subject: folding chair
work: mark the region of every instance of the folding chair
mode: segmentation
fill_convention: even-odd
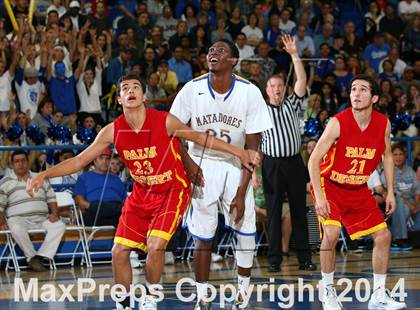
[[[194,237],[191,234],[186,226],[184,226],[181,228],[185,231],[186,235],[186,239],[184,245],[181,249],[180,259],[192,260],[193,254],[195,247],[195,241]]]
[[[0,254],[0,262],[4,260],[6,261],[6,265],[5,270],[8,270],[10,265],[10,260],[12,261],[14,268],[16,272],[20,272],[20,267],[18,263],[17,258],[16,252],[12,242],[11,234],[10,230],[0,230],[0,235],[4,235],[6,240],[2,251]]]
[[[87,238],[85,228],[80,217],[77,207],[70,191],[64,191],[60,192],[56,192],[57,205],[59,209],[63,209],[70,206],[70,214],[67,216],[62,215],[60,216],[65,222],[69,222],[66,226],[66,232],[77,232],[79,237],[79,238],[73,251],[71,252],[57,252],[55,257],[67,257],[71,254],[71,260],[66,262],[59,262],[54,264],[59,265],[69,265],[74,266],[74,263],[76,255],[80,256],[82,258],[81,262],[82,266],[85,263],[87,267],[92,267],[92,265],[88,246],[87,245]]]
[[[221,251],[225,249],[224,257],[231,257],[235,256],[236,244],[235,233],[230,229],[225,227],[225,231],[217,247],[217,254],[221,255]],[[231,250],[232,254],[228,254]]]
[[[340,231],[340,235],[339,240],[340,241],[342,242],[341,249],[342,252],[346,252],[348,251],[348,247],[345,235],[344,236],[343,227]]]
[[[96,235],[101,232],[111,231],[111,232],[115,233],[116,228],[110,225],[102,226],[86,226],[84,223],[83,216],[82,212],[80,208],[76,207],[81,224],[84,228],[88,235],[85,240],[86,240],[86,252],[90,254],[86,257],[88,257],[90,266],[94,265],[92,264],[111,263],[112,261],[112,246],[111,249],[98,251],[99,250],[91,250],[92,243],[95,239]],[[95,256],[101,256],[105,255],[109,259],[99,259],[91,260]],[[84,263],[84,258],[82,258],[82,263]]]
[[[61,252],[56,253],[56,257],[71,255],[71,260],[68,262],[62,262],[56,263],[54,259],[49,260],[50,269],[55,270],[57,265],[69,265],[74,266],[74,260],[76,255],[82,256],[82,264],[85,260],[87,267],[91,267],[89,253],[86,246],[86,234],[83,227],[80,222],[74,201],[70,192],[65,191],[63,192],[56,192],[57,204],[58,208],[62,208],[70,205],[73,214],[70,218],[71,225],[66,225],[66,231],[77,231],[80,235],[74,250],[71,252]],[[16,253],[16,244],[9,232],[6,236],[8,243],[7,247],[13,262],[13,268],[10,264],[10,260],[7,260],[6,269],[14,269],[18,272],[22,269],[26,268],[29,266],[19,264],[19,260],[26,259],[24,256],[18,256]],[[28,231],[28,235],[41,234],[45,234],[48,232],[44,229],[32,229]],[[81,251],[78,250],[81,246]]]
[[[20,269],[26,269],[30,266],[26,265],[21,265],[19,264],[19,260],[25,260],[26,262],[26,257],[23,255],[17,255],[16,248],[17,245],[12,236],[11,233],[8,235],[9,241],[9,249],[12,254],[11,253],[13,264],[13,268],[10,264],[10,260],[9,259],[6,265],[6,270],[10,269],[14,269],[16,273],[17,272],[20,272]],[[46,235],[47,231],[44,229],[32,229],[27,231],[29,235],[41,234]],[[49,259],[49,264],[50,270],[55,270],[56,268],[55,260],[53,259]]]
[[[256,235],[256,244],[254,254],[255,258],[257,256],[259,248],[262,247],[267,247],[269,246],[267,242],[268,242],[268,235],[265,221],[262,221],[262,229],[259,234]],[[266,242],[264,244],[263,241],[265,237]]]
[[[103,232],[110,231],[115,232],[116,228],[113,226],[86,226],[85,228],[86,230],[89,234],[86,240],[87,242],[87,249],[90,254],[91,265],[95,264],[110,263],[112,262],[112,246],[111,249],[99,251],[100,250],[93,250],[91,249],[92,243],[95,239],[96,235],[101,232]],[[96,255],[98,256],[101,255],[105,255],[110,258],[106,259],[98,259],[92,260],[92,257]]]

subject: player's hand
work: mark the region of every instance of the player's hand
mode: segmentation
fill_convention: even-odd
[[[257,151],[248,149],[247,150],[243,150],[241,157],[240,157],[242,165],[250,172],[252,173],[255,167],[259,166],[261,161],[261,157],[259,153]]]
[[[185,161],[184,166],[188,177],[192,184],[198,186],[203,187],[205,183],[204,182],[204,178],[202,169],[191,159]]]
[[[329,216],[331,212],[329,202],[323,197],[319,198],[321,199],[316,198],[315,208],[318,215],[319,215],[325,218],[329,218]]]
[[[285,35],[281,37],[284,45],[284,48],[288,54],[292,55],[298,53],[296,45],[295,39],[288,34]]]
[[[386,215],[390,215],[394,213],[396,206],[395,196],[394,193],[390,192],[387,192],[386,196],[385,205],[385,213]]]
[[[262,159],[262,158],[259,152],[251,149],[247,149],[248,154],[251,160],[253,166],[255,167],[259,167],[261,163]]]
[[[27,180],[26,192],[27,192],[29,196],[33,197],[36,192],[42,187],[45,180],[44,174],[43,173],[39,173],[35,178]]]
[[[244,215],[245,209],[245,198],[243,195],[237,194],[236,195],[231,204],[230,207],[229,213],[232,214],[234,214],[235,218],[234,219],[234,223],[237,224],[241,221]]]

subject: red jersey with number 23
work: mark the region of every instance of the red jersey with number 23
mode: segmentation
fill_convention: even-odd
[[[190,183],[186,175],[180,154],[180,144],[179,139],[168,136],[166,126],[166,120],[168,113],[146,108],[146,117],[141,130],[137,133],[129,126],[124,115],[119,116],[114,122],[114,143],[120,157],[125,164],[129,169],[132,177],[135,182],[133,192],[139,189],[142,193],[146,192],[161,193],[175,187],[180,189],[189,187]]]
[[[353,115],[352,108],[348,108],[335,116],[339,123],[340,127],[340,136],[325,155],[320,167],[321,177],[349,189],[361,187],[366,185],[369,178],[380,162],[385,149],[385,133],[388,120],[383,114],[373,110],[371,119],[367,128],[363,132],[359,127]]]

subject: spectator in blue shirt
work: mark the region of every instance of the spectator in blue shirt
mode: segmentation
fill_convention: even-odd
[[[182,15],[186,6],[189,4],[189,5],[193,5],[197,10],[200,10],[200,1],[198,0],[179,0],[181,1],[177,1],[175,9],[175,18],[177,19],[181,18]]]
[[[61,112],[65,115],[69,115],[73,114],[77,112],[76,99],[75,83],[75,79],[72,73],[66,76],[66,66],[63,61],[57,61],[53,67],[47,74],[47,78],[49,81],[49,87],[50,97],[54,103],[57,110]]]
[[[297,29],[296,36],[294,37],[296,40],[296,46],[300,57],[304,57],[306,56],[311,57],[315,55],[315,51],[314,42],[310,36],[306,35],[306,27],[301,25],[297,27]]]
[[[208,21],[207,25],[209,28],[210,29],[214,29],[216,26],[216,19],[217,21],[216,15],[212,8],[212,4],[210,0],[202,0],[201,3],[201,9],[200,13],[205,14],[206,14],[208,18]]]
[[[315,47],[316,50],[319,50],[320,46],[322,43],[326,43],[330,46],[334,45],[333,44],[333,34],[334,26],[329,23],[324,23],[322,27],[322,33],[314,36],[313,40]]]
[[[388,44],[384,42],[383,34],[377,33],[374,37],[373,43],[369,44],[365,49],[363,53],[362,58],[365,62],[365,66],[373,68],[377,74],[379,68],[379,64],[381,60],[388,56],[390,52],[390,48]]]
[[[176,73],[179,82],[181,83],[185,83],[191,80],[192,78],[192,68],[189,62],[186,61],[185,62],[183,52],[184,54],[184,50],[182,46],[177,46],[174,51],[173,56],[168,62],[170,70]]]
[[[335,58],[335,69],[334,73],[336,77],[335,82],[335,88],[339,93],[343,92],[347,94],[348,96],[349,85],[350,87],[350,82],[353,77],[353,74],[346,69],[346,63],[344,57],[340,56],[339,56]]]
[[[119,56],[112,59],[111,60],[107,69],[107,82],[111,84],[117,84],[118,79],[124,74],[128,73],[131,65],[131,54],[130,50],[124,47],[121,47],[119,52]]]
[[[76,202],[85,212],[83,216],[85,224],[89,226],[95,225],[99,226],[104,225],[110,225],[117,226],[123,203],[127,195],[124,186],[119,177],[109,173],[109,169],[112,152],[112,148],[107,148],[99,157],[94,160],[94,169],[81,175],[77,180],[75,187],[75,193]]]
[[[334,60],[330,58],[329,53],[330,55],[330,49],[327,43],[322,43],[320,47],[319,57],[322,58],[316,62],[315,69],[315,80],[318,81],[324,80],[327,75],[335,70],[335,64]]]
[[[135,19],[136,9],[137,1],[135,0],[121,0],[119,1],[118,1],[117,5],[120,11],[120,12],[119,16],[130,17],[128,18]]]
[[[276,45],[276,40],[278,35],[282,34],[282,33],[279,27],[280,18],[278,14],[279,13],[272,13],[270,16],[270,24],[263,32],[264,41],[266,41],[271,47],[275,47]]]

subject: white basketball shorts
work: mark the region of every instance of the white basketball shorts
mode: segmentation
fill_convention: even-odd
[[[238,224],[234,224],[235,212],[229,215],[230,206],[236,194],[241,178],[241,169],[226,160],[204,159],[201,162],[201,168],[203,172],[205,185],[202,187],[195,186],[193,190],[192,205],[185,215],[189,232],[195,237],[202,240],[210,240],[214,238],[218,222],[218,215],[219,207],[225,218],[225,225],[237,233],[245,235],[254,235],[256,231],[255,201],[251,181],[249,184],[245,199],[245,209],[244,216]],[[201,159],[195,156],[190,156],[198,165]]]

